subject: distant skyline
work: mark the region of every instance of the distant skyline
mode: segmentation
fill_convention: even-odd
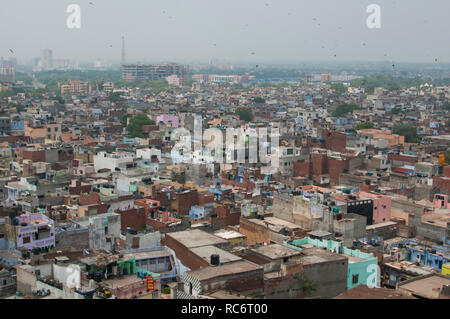
[[[5,58],[16,57],[20,63],[27,63],[40,56],[43,49],[52,49],[54,59],[69,59],[81,63],[92,62],[98,59],[117,64],[121,59],[121,38],[125,35],[126,49],[126,62],[207,62],[213,60],[233,62],[293,63],[325,61],[336,62],[388,61],[430,63],[450,63],[450,44],[448,40],[450,1],[446,0],[348,0],[344,1],[328,0],[313,1],[297,0],[234,0],[222,1],[200,0],[157,0],[153,1],[133,0],[122,1],[116,0],[2,0],[0,7],[0,56]],[[81,5],[81,29],[68,29],[66,25],[68,4]],[[368,4],[378,4],[381,8],[381,29],[369,29],[366,25]]]

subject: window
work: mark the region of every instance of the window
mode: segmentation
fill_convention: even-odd
[[[357,284],[359,280],[359,275],[357,274],[355,275],[353,275],[352,278],[352,284]]]
[[[25,244],[30,243],[30,237],[28,236],[29,237],[24,237],[23,240],[24,245]]]

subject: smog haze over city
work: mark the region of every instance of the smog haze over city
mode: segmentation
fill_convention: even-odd
[[[217,1],[203,0],[163,0],[149,1],[137,0],[119,1],[101,0],[91,1],[49,0],[27,1],[3,0],[0,6],[0,27],[3,31],[0,49],[0,56],[8,57],[10,48],[14,48],[16,56],[22,60],[28,61],[38,55],[42,47],[51,47],[58,56],[86,62],[98,57],[116,63],[120,61],[121,37],[125,36],[129,62],[160,62],[175,61],[186,62],[218,60],[232,62],[247,62],[294,63],[306,61],[388,61],[432,63],[437,58],[439,62],[449,62],[450,43],[446,38],[446,33],[450,28],[449,12],[450,2],[443,0],[424,1],[420,0],[380,0],[376,3],[382,8],[381,29],[370,29],[365,25],[368,14],[365,9],[374,1],[358,0],[334,1],[276,0]],[[66,28],[66,7],[73,3],[81,6],[81,29]]]

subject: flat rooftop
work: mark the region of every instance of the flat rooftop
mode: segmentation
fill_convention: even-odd
[[[425,275],[432,274],[435,272],[431,267],[417,266],[415,263],[407,261],[402,261],[400,262],[390,262],[384,263],[384,265],[395,269],[400,271],[404,271],[410,273],[420,276],[421,275]]]
[[[170,236],[181,243],[188,248],[192,248],[206,246],[222,244],[227,244],[228,241],[210,234],[204,231],[196,229],[194,230],[188,230],[177,232],[169,233],[165,236]]]
[[[230,275],[255,271],[260,270],[262,271],[263,269],[261,266],[245,260],[240,260],[242,261],[233,262],[225,264],[220,266],[214,267],[213,266],[200,269],[186,272],[192,276],[199,280],[206,280],[218,277]]]
[[[333,235],[332,233],[325,231],[319,230],[315,230],[317,231],[312,231],[308,233],[311,236],[320,237],[324,237],[328,236]]]
[[[350,264],[362,262],[367,260],[358,257],[352,256],[345,254],[341,254],[341,255],[346,257],[348,259],[348,263]]]
[[[300,226],[285,220],[274,217],[265,217],[264,221],[268,223],[276,226],[280,226],[285,227],[289,229],[302,229]]]
[[[302,254],[301,261],[302,261],[308,264],[313,264],[334,261],[345,261],[347,258],[339,254],[334,253],[318,247],[311,247],[313,248],[308,248],[302,249],[301,254]]]
[[[414,297],[403,295],[399,293],[394,290],[385,288],[370,288],[365,285],[359,285],[343,293],[332,299],[415,299]]]
[[[144,252],[140,252],[124,254],[123,258],[121,259],[126,260],[127,260],[135,258],[137,260],[149,259],[154,258],[168,256],[170,256],[169,252],[163,249],[162,250],[148,251]]]
[[[270,244],[272,245],[263,246],[253,249],[250,250],[256,253],[273,260],[290,257],[296,256],[300,256],[301,252],[291,248],[282,245],[276,244]]]
[[[223,239],[227,240],[228,239],[243,238],[246,236],[236,231],[230,230],[219,230],[215,232],[214,231],[214,235]]]
[[[292,223],[275,217],[265,217],[264,220],[256,219],[257,218],[248,219],[249,222],[255,223],[261,225],[265,227],[269,227],[278,229],[285,228],[292,230],[301,230],[302,228],[298,225]]]
[[[121,278],[105,279],[103,281],[107,287],[111,288],[109,289],[114,289],[122,287],[127,286],[134,283],[142,283],[143,279],[139,278],[134,274],[130,275],[128,275]]]
[[[366,225],[366,230],[368,230],[375,229],[383,227],[394,226],[398,224],[395,222],[389,221],[385,221],[387,222],[383,222],[367,226]]]
[[[235,293],[229,291],[223,290],[217,290],[215,291],[206,293],[206,294],[203,295],[215,299],[248,299],[248,297],[246,298],[247,297],[243,295],[239,295],[239,296]]]
[[[237,256],[215,246],[209,245],[211,246],[204,246],[200,247],[192,248],[190,250],[205,260],[209,263],[210,261],[211,255],[215,254],[219,255],[220,261],[221,264],[242,260],[242,258],[238,256]]]
[[[398,284],[398,288],[418,296],[431,299],[436,299],[439,297],[440,291],[443,285],[450,285],[450,276],[444,277],[446,276],[431,275],[433,276],[426,276],[420,279],[415,278],[408,282]]]

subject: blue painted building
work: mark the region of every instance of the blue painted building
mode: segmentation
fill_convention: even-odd
[[[421,265],[430,267],[440,271],[442,270],[442,266],[450,262],[450,249],[444,246],[435,245],[425,246],[421,244],[416,241],[407,239],[401,242],[389,245],[388,249],[395,247],[397,247],[406,249],[406,260],[413,262],[419,262]],[[447,241],[444,237],[444,242],[448,242]]]

